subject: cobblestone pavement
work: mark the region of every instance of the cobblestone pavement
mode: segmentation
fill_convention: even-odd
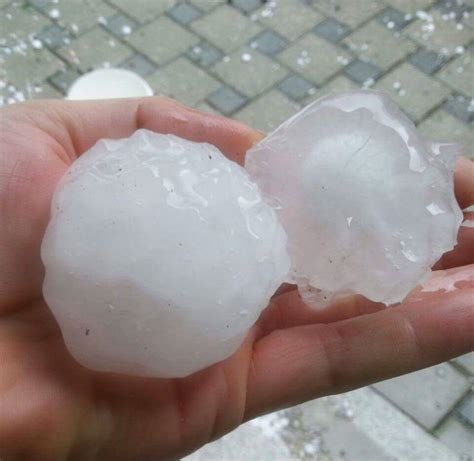
[[[38,0],[18,1],[0,0],[0,105],[32,98],[63,98],[74,78],[92,69],[105,66],[116,66],[131,69],[143,76],[157,93],[163,93],[202,110],[220,113],[244,121],[261,130],[268,131],[306,104],[330,91],[364,87],[388,91],[424,133],[439,140],[457,140],[464,143],[466,153],[474,158],[473,102],[474,2],[470,0],[288,0],[187,0]],[[470,355],[442,365],[341,396],[316,401],[248,423],[228,437],[203,449],[189,459],[243,459],[394,460],[403,461],[469,459],[473,456],[474,424],[473,382],[474,357]]]

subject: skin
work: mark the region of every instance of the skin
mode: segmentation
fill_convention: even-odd
[[[231,159],[242,164],[246,150],[263,135],[239,123],[193,110],[167,99],[157,98],[83,102],[45,101],[13,105],[0,110],[0,454],[1,460],[98,460],[103,461],[175,459],[222,435],[255,416],[321,396],[345,391],[436,364],[473,350],[474,310],[474,227],[461,227],[458,247],[441,259],[431,281],[414,291],[403,304],[388,309],[359,297],[348,298],[321,311],[312,310],[303,305],[293,286],[284,286],[277,293],[238,351],[228,359],[184,379],[151,379],[93,372],[76,363],[66,350],[59,328],[42,298],[41,287],[44,271],[40,258],[40,244],[48,219],[50,201],[56,183],[74,159],[102,137],[117,138],[129,136],[138,127],[215,144]],[[462,208],[474,204],[474,164],[464,158],[459,164],[455,177],[456,195]]]

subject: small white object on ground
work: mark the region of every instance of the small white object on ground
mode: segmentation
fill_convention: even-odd
[[[80,77],[74,82],[68,92],[67,98],[71,100],[81,100],[104,99],[151,96],[153,91],[146,81],[142,77],[135,73],[126,69],[109,68],[95,70]]]
[[[75,161],[59,184],[52,201],[52,216],[42,244],[42,257],[46,270],[43,292],[45,299],[59,323],[68,349],[81,364],[95,370],[159,377],[183,377],[226,358],[238,348],[249,330],[287,275],[289,267],[285,233],[273,209],[264,202],[258,188],[243,168],[228,159],[214,146],[140,129],[129,138],[118,140],[102,140]]]
[[[413,124],[385,94],[360,90],[326,97],[310,105],[280,126],[247,153],[246,167],[266,198],[276,209],[288,237],[288,249],[292,263],[290,283],[297,283],[306,302],[321,307],[335,295],[361,294],[368,298],[388,305],[402,301],[417,284],[430,274],[430,268],[444,254],[455,246],[462,215],[453,191],[453,171],[460,149],[458,145],[434,143],[422,137]]]

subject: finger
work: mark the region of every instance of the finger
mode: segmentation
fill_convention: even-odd
[[[249,376],[246,418],[251,418],[260,413],[295,404],[330,393],[342,392],[432,365],[473,350],[474,309],[472,301],[474,294],[474,266],[460,270],[449,271],[449,291],[430,291],[421,293],[398,307],[385,309],[374,314],[362,316],[336,323],[301,326],[284,330],[278,330],[258,341],[254,347],[253,362]]]
[[[47,128],[61,138],[63,146],[68,146],[71,159],[92,147],[100,138],[118,138],[130,136],[135,130],[143,128],[165,134],[171,133],[196,142],[208,142],[213,144],[233,160],[243,164],[245,152],[261,137],[260,133],[239,122],[219,116],[189,108],[173,100],[163,97],[150,97],[146,98],[134,98],[94,101],[51,101],[47,104],[35,102],[29,104],[28,110],[36,108],[45,115],[44,111],[59,123],[59,129]]]
[[[457,163],[454,178],[455,194],[461,209],[474,205],[474,162],[462,156]]]
[[[447,269],[466,265],[474,263],[474,227],[469,227],[474,224],[474,213],[464,213],[464,222],[459,229],[458,236],[458,242],[453,250],[444,254],[440,260],[435,264],[434,269]]]

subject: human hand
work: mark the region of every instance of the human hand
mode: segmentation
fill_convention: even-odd
[[[474,228],[461,227],[458,247],[443,257],[433,278],[424,288],[415,290],[403,304],[389,309],[360,297],[352,297],[319,311],[305,307],[293,286],[282,287],[249,333],[245,342],[232,357],[184,379],[154,379],[95,372],[84,368],[72,359],[65,347],[60,331],[41,294],[41,285],[44,273],[40,258],[40,244],[48,219],[51,196],[59,179],[74,159],[101,138],[126,137],[139,128],[174,134],[196,141],[206,141],[216,145],[231,159],[242,164],[246,150],[262,135],[239,123],[195,111],[163,98],[94,102],[35,102],[6,107],[0,110],[0,456],[2,461],[17,460],[115,460],[175,459],[228,432],[244,421],[264,413],[324,395],[348,390],[444,361],[473,349],[474,314],[472,301],[474,294]],[[474,167],[471,161],[461,160],[456,177],[456,193],[462,208],[474,203]]]

